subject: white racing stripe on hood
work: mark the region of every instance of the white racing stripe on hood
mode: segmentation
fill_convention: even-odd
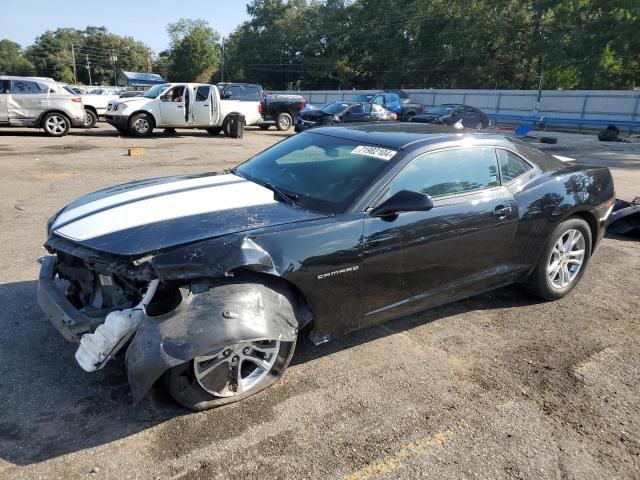
[[[209,185],[216,185],[245,180],[241,177],[231,174],[224,175],[215,175],[163,183],[156,185],[145,187],[137,188],[108,196],[95,201],[84,204],[65,212],[58,216],[53,226],[54,229],[68,222],[91,213],[117,205],[156,195],[194,188],[198,188]]]
[[[168,220],[201,214],[276,203],[272,191],[252,182],[246,181],[241,183],[223,184],[215,186],[186,191],[182,191],[145,199],[107,209],[79,219],[57,229],[54,233],[70,239],[80,241],[87,240],[131,228]]]

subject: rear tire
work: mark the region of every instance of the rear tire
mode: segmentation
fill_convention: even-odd
[[[153,120],[150,116],[145,113],[140,113],[135,115],[130,119],[129,124],[129,132],[132,136],[139,137],[147,137],[151,136],[154,128],[154,124]]]
[[[67,135],[69,131],[71,123],[69,119],[63,114],[56,112],[50,112],[43,117],[41,125],[47,135],[54,137],[61,137]]]
[[[276,126],[277,130],[282,131],[286,131],[291,128],[293,124],[293,120],[291,116],[287,113],[283,112],[283,113],[278,114],[276,121]]]
[[[540,256],[536,266],[524,284],[525,288],[534,295],[546,300],[556,300],[562,298],[571,292],[581,280],[590,259],[592,244],[592,236],[590,228],[587,222],[580,218],[573,217],[564,221],[557,226],[550,236]]]
[[[86,128],[94,128],[98,120],[98,118],[97,114],[90,109],[85,109],[86,118],[84,126]]]

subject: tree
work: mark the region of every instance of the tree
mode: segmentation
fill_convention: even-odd
[[[22,50],[20,45],[7,39],[0,40],[0,75],[34,75],[36,70],[33,64],[23,56]]]
[[[214,75],[220,64],[220,57],[219,35],[206,21],[202,20],[181,19],[167,26],[167,31],[171,39],[171,46],[166,56],[167,76],[173,81],[193,81],[208,82]]]

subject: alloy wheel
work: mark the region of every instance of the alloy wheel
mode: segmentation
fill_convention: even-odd
[[[144,134],[149,130],[150,126],[148,120],[144,118],[140,118],[135,121],[134,126],[134,128],[138,134]]]
[[[65,118],[59,115],[53,115],[46,119],[45,128],[50,134],[55,135],[60,135],[64,133],[67,127],[67,122]]]
[[[585,254],[585,237],[578,229],[570,229],[561,235],[551,252],[547,268],[547,273],[549,281],[552,287],[558,289],[562,289],[566,287],[574,281],[578,275],[584,262]]]
[[[280,351],[280,340],[262,340],[246,342],[230,345],[208,355],[197,357],[193,360],[194,373],[197,381],[204,390],[215,396],[225,398],[232,397],[247,393],[258,385],[271,371]]]

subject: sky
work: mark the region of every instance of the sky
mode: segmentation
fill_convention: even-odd
[[[167,24],[182,18],[202,18],[223,36],[228,35],[238,25],[249,18],[246,12],[246,0],[192,0],[184,2],[164,0],[115,2],[110,6],[108,2],[73,1],[69,0],[30,0],[26,3],[12,2],[11,8],[2,8],[2,20],[0,24],[0,39],[7,38],[25,47],[33,43],[35,38],[46,31],[64,27],[83,29],[87,26],[103,26],[113,33],[124,36],[130,36],[149,45],[157,54],[167,48],[169,41],[165,28]],[[29,8],[19,8],[23,5]]]

